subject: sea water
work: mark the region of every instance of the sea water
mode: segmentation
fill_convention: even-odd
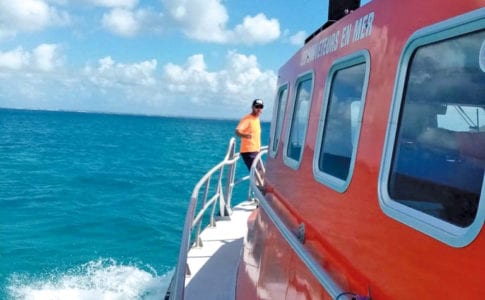
[[[230,139],[234,134],[237,120],[210,120],[83,113],[0,109],[0,299],[163,299],[176,264],[186,210],[193,187],[202,175],[224,157]],[[262,123],[263,144],[268,142],[269,123]],[[241,161],[238,167],[238,177],[247,175],[245,167]]]

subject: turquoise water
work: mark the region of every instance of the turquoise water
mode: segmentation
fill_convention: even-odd
[[[0,299],[159,299],[163,298],[176,262],[185,213],[193,186],[206,171],[222,159],[237,122],[228,120],[200,120],[194,119],[18,110],[1,109],[0,117]],[[263,123],[263,144],[268,140],[269,124]],[[238,175],[247,172],[242,162],[238,167]]]

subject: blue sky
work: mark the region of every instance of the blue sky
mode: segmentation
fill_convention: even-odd
[[[266,102],[263,119],[270,119],[278,68],[303,45],[304,38],[324,23],[327,17],[327,1],[307,0],[66,0],[1,0],[0,5],[0,107],[59,110],[92,111],[173,116],[186,116],[210,118],[238,118],[248,112],[252,98],[263,98]]]

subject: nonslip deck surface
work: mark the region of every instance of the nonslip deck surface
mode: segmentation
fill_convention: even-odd
[[[244,237],[247,231],[247,220],[250,214],[256,207],[256,202],[243,202],[234,208],[230,219],[222,219],[217,221],[215,227],[208,227],[201,234],[203,247],[199,248],[193,248],[189,251],[187,260],[191,275],[186,277],[184,299],[234,299],[235,283],[237,269],[242,249]]]

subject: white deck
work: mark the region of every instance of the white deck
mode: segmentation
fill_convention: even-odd
[[[216,222],[216,227],[210,227],[205,229],[201,235],[203,247],[190,249],[187,260],[191,275],[186,277],[184,298],[189,300],[194,299],[234,299],[236,273],[243,245],[243,239],[247,231],[247,220],[250,214],[256,207],[256,202],[244,202],[233,208],[234,209],[230,219],[221,219]]]

